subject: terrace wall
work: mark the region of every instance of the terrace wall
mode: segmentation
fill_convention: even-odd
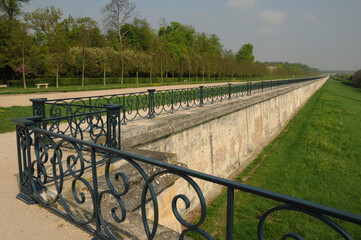
[[[200,108],[195,108],[188,111],[180,112],[173,115],[164,115],[151,120],[137,121],[123,127],[122,134],[122,146],[176,154],[178,162],[186,164],[188,168],[224,178],[230,178],[250,163],[271,140],[275,138],[292,117],[307,101],[329,78],[325,77],[321,79],[289,86],[258,95],[233,100]],[[184,214],[185,214],[197,207],[197,196],[193,188],[180,179],[176,183],[161,194],[158,199],[160,203],[162,224],[179,232],[181,228],[179,223],[174,217],[171,206],[172,198],[181,193],[186,195],[193,205],[185,211],[184,203],[177,204]],[[221,190],[208,182],[196,181],[208,201],[212,198]]]

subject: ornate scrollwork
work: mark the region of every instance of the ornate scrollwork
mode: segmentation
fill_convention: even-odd
[[[260,240],[264,240],[263,229],[264,224],[267,217],[274,212],[279,211],[287,210],[290,211],[294,211],[306,214],[321,221],[330,227],[337,232],[340,236],[346,240],[352,240],[353,238],[339,225],[335,222],[329,218],[323,215],[316,212],[313,212],[305,209],[299,208],[285,204],[284,204],[272,208],[264,213],[261,217],[259,221],[257,232],[258,238]],[[287,240],[285,239],[292,238],[298,240],[303,240],[304,238],[300,235],[296,233],[288,233],[282,236],[282,240]]]

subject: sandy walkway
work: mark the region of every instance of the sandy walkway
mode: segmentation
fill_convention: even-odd
[[[36,205],[27,205],[15,197],[19,191],[18,188],[17,175],[18,171],[17,166],[17,161],[16,138],[15,132],[0,134],[0,151],[1,155],[0,176],[0,194],[1,198],[0,207],[0,239],[8,240],[25,239],[33,240],[34,239],[46,240],[51,239],[87,239],[87,240],[92,238],[89,234],[74,226],[70,223],[55,215],[47,210]]]
[[[29,106],[33,104],[28,99],[37,98],[46,98],[50,99],[67,98],[82,97],[103,95],[120,94],[124,93],[143,92],[148,90],[146,89],[166,90],[171,89],[175,89],[192,88],[202,86],[206,86],[225,85],[229,83],[225,82],[223,83],[199,84],[176,85],[162,86],[151,87],[131,88],[122,89],[100,90],[89,91],[73,92],[66,92],[44,93],[18,94],[0,95],[0,107],[23,106]]]
[[[16,138],[15,132],[0,134],[0,152],[1,156],[0,175],[0,194],[1,198],[0,207],[0,239],[12,240],[21,239],[38,239],[42,240],[55,239],[91,239],[92,237],[87,233],[56,215],[45,209],[36,205],[28,205],[15,198],[19,191],[17,176],[18,172]],[[119,89],[94,91],[74,92],[69,92],[29,94],[5,95],[0,95],[0,107],[21,106],[32,105],[28,98],[47,98],[51,99],[103,95],[146,91],[149,87],[146,88]],[[180,85],[176,86],[166,86],[158,87],[155,89],[162,90],[180,88],[198,87],[199,85]],[[216,84],[201,84],[205,86],[220,85],[219,83]]]

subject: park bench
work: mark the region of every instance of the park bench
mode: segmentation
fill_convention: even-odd
[[[45,88],[48,88],[49,83],[41,83],[37,84],[34,84],[38,87],[36,88],[40,88],[40,86],[45,86]]]
[[[182,81],[184,82],[188,82],[188,80],[186,79],[184,80]]]

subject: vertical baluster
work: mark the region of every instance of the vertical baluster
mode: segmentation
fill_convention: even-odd
[[[33,116],[41,116],[41,120],[46,119],[45,104],[45,103],[47,100],[47,98],[38,98],[36,99],[30,99],[30,100],[32,103],[33,112]],[[43,129],[46,129],[46,124],[43,120],[42,128],[43,126]],[[51,115],[50,117],[52,117]]]
[[[232,84],[228,84],[228,100],[231,100],[232,88]]]
[[[148,115],[148,119],[151,119],[155,118],[155,106],[154,95],[155,89],[148,89],[148,94],[149,92],[148,97],[149,95],[148,104],[148,111],[149,109]]]
[[[125,94],[123,94],[123,105],[122,103],[123,109],[122,107],[123,115],[123,121],[122,121],[124,126],[125,124],[126,126],[126,112],[127,106],[126,108]]]
[[[203,96],[204,92],[203,94],[204,86],[199,86],[200,90],[200,102],[199,106],[202,107],[204,107]]]
[[[227,226],[226,239],[228,240],[232,240],[233,238],[233,233],[234,215],[234,190],[232,187],[228,187],[227,190]]]
[[[93,189],[93,193],[94,191],[93,198],[93,207],[94,211],[93,215],[96,223],[96,234],[101,234],[101,226],[99,216],[99,208],[100,208],[99,204],[98,189],[97,172],[97,170],[96,157],[95,150],[92,146],[91,151],[91,165],[92,171]],[[97,237],[93,239],[99,239]]]
[[[123,106],[122,105],[110,104],[105,104],[107,117],[107,133],[106,131],[107,146],[112,148],[121,149],[121,137],[120,126],[121,128],[120,119],[120,110]]]

